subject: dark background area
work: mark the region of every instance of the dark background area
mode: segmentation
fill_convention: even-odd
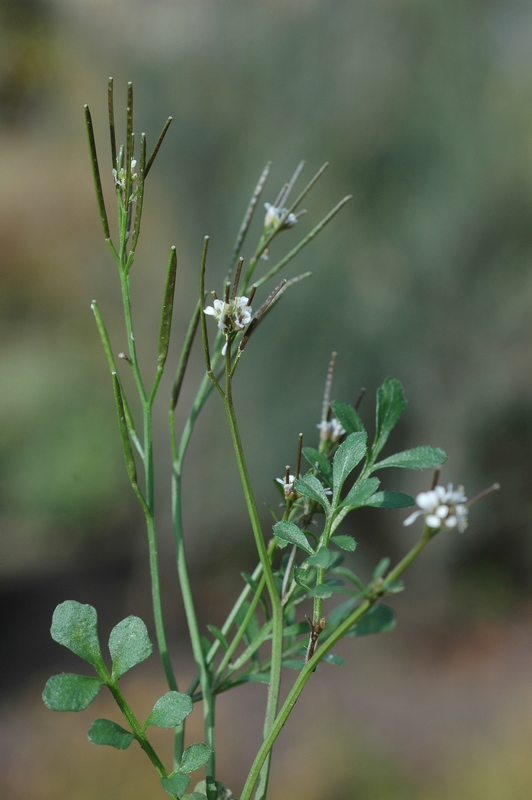
[[[529,747],[532,720],[531,373],[532,363],[532,6],[525,1],[333,0],[223,0],[0,0],[0,614],[3,642],[0,664],[0,794],[10,800],[142,799],[158,791],[154,775],[136,752],[119,753],[88,745],[85,734],[95,714],[52,715],[39,698],[48,675],[78,666],[48,635],[54,605],[69,597],[96,605],[104,633],[127,614],[140,614],[152,630],[144,528],[123,467],[109,377],[89,306],[97,297],[117,352],[125,348],[117,274],[99,228],[83,122],[83,103],[91,105],[102,165],[110,165],[106,129],[106,79],[115,78],[117,114],[123,114],[126,81],[135,83],[136,132],[145,131],[152,146],[168,114],[175,119],[148,183],[143,232],[134,269],[135,320],[143,368],[153,370],[162,286],[169,246],[176,244],[179,264],[177,311],[169,363],[171,374],[195,299],[202,237],[210,234],[207,286],[220,292],[241,215],[265,162],[274,162],[263,200],[271,202],[301,159],[307,161],[301,185],[327,160],[331,165],[305,204],[308,214],[277,240],[269,262],[295,244],[342,196],[353,193],[353,201],[289,267],[288,277],[310,270],[314,275],[288,292],[244,354],[237,380],[237,408],[258,501],[277,503],[272,481],[293,461],[298,432],[313,444],[330,352],[339,351],[332,397],[350,402],[366,387],[362,415],[371,423],[375,390],[388,374],[401,379],[410,403],[387,452],[426,443],[442,447],[450,454],[441,480],[464,485],[469,497],[497,479],[503,490],[473,510],[466,533],[440,536],[406,576],[407,591],[394,600],[399,625],[391,635],[341,644],[346,666],[323,669],[285,729],[275,756],[271,800],[352,800],[528,799],[532,793]],[[254,569],[253,550],[221,406],[213,396],[193,440],[186,477],[187,544],[202,623],[220,624],[241,586],[240,571]],[[170,376],[161,389],[156,432],[160,547],[169,631],[183,685],[193,670],[174,572],[170,525],[166,413]],[[235,691],[220,703],[221,776],[238,791],[260,738],[263,686]],[[366,511],[346,526],[359,542],[355,563],[364,576],[381,555],[399,558],[416,536],[402,526],[403,512]],[[142,710],[165,690],[155,657],[126,681]],[[389,474],[385,488],[416,493],[428,485],[426,475]],[[192,399],[203,364],[197,347],[182,408]],[[96,716],[115,713],[108,701],[97,699]],[[201,738],[200,716],[192,724],[191,741]],[[261,233],[257,218],[245,256]],[[110,167],[103,178],[110,198]]]

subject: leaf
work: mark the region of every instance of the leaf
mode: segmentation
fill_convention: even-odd
[[[403,412],[406,406],[406,400],[404,396],[402,386],[400,382],[393,378],[387,378],[380,387],[377,392],[376,428],[375,439],[372,449],[372,458],[374,459],[383,448],[391,432],[395,426]]]
[[[340,422],[348,435],[357,432],[362,432],[365,430],[361,419],[356,410],[351,406],[341,401],[334,401],[330,404],[333,412]]]
[[[348,630],[346,635],[350,637],[356,637],[390,631],[394,629],[395,625],[395,616],[393,611],[389,607],[382,605],[376,605],[371,608],[353,627]]]
[[[364,584],[358,577],[355,573],[348,569],[343,567],[335,568],[335,573],[347,579],[355,585],[361,591],[359,592],[364,592],[365,588]]]
[[[226,653],[229,648],[229,644],[225,635],[216,626],[212,625],[207,625],[208,629],[211,633],[218,641]]]
[[[413,470],[422,470],[432,468],[441,465],[447,461],[447,455],[443,449],[426,446],[419,446],[393,455],[377,463],[372,467],[372,471],[379,469],[391,467],[412,469]]]
[[[329,550],[325,547],[320,547],[319,551],[308,558],[308,565],[319,568],[327,568],[330,564],[332,559],[332,555]]]
[[[195,771],[205,765],[208,761],[212,754],[212,748],[203,743],[197,743],[186,748],[178,768],[179,772],[186,773],[190,773]]]
[[[310,591],[311,588],[305,579],[308,577],[306,568],[294,566],[293,572],[293,576],[296,583],[297,584],[306,591]]]
[[[357,481],[350,490],[340,505],[341,508],[348,507],[354,509],[366,505],[366,501],[376,492],[380,482],[378,478],[370,478]]]
[[[86,661],[94,666],[102,665],[102,659],[97,630],[97,611],[90,605],[82,604],[76,601],[68,600],[57,606],[53,615],[51,629],[51,637],[58,643],[64,646]]]
[[[137,616],[129,616],[117,624],[110,633],[109,640],[109,649],[112,659],[112,673],[114,678],[120,677],[130,669],[148,658],[151,654],[153,649],[145,623]]]
[[[304,551],[309,555],[313,555],[314,552],[302,531],[294,524],[290,522],[280,522],[273,526],[274,533],[280,540],[289,543],[294,544]]]
[[[332,488],[332,467],[327,457],[317,449],[305,447],[301,450],[304,456],[312,468],[316,470],[327,484]]]
[[[345,441],[341,444],[335,454],[333,464],[333,478],[334,498],[337,499],[345,481],[349,475],[361,461],[366,454],[366,432],[357,432],[349,435]]]
[[[382,577],[389,567],[392,560],[388,557],[384,557],[379,561],[372,574],[372,580],[375,581]]]
[[[304,476],[296,480],[294,484],[295,490],[305,497],[315,501],[323,508],[326,513],[330,507],[330,504],[324,489],[321,483],[313,474],[309,472]]]
[[[309,592],[309,596],[325,599],[329,598],[334,594],[349,594],[352,592],[346,589],[342,581],[328,581],[325,583],[317,586]]]
[[[165,728],[175,727],[181,724],[186,717],[193,711],[193,704],[189,695],[174,691],[170,691],[157,700],[151,713],[144,725],[144,729],[150,725]]]
[[[186,794],[182,796],[182,800],[207,800],[207,796],[203,793],[198,792],[194,792],[190,794]]]
[[[325,634],[329,637],[343,621],[347,618],[359,601],[359,598],[351,597],[333,609],[327,618],[327,622],[325,630]]]
[[[91,742],[96,745],[107,745],[115,748],[119,750],[126,750],[134,739],[133,733],[129,732],[116,723],[107,719],[96,719],[93,723],[88,733],[88,737]]]
[[[42,697],[45,704],[51,711],[81,711],[85,709],[91,704],[98,694],[103,682],[99,678],[74,674],[62,674],[53,676],[47,681]]]
[[[281,662],[283,667],[297,671],[301,671],[305,664],[305,661],[302,659],[292,658],[294,659],[286,659]]]
[[[341,656],[331,653],[327,653],[322,660],[323,662],[332,664],[340,666],[345,664],[345,660]]]
[[[161,785],[164,790],[173,797],[181,797],[188,787],[191,779],[186,775],[178,772],[167,777],[161,777],[160,780]]]
[[[346,535],[338,535],[336,536],[332,536],[330,541],[337,546],[342,549],[348,552],[354,552],[358,543],[350,536]]]
[[[367,507],[372,507],[390,509],[408,507],[414,505],[414,499],[409,495],[402,493],[384,491],[382,492],[376,493],[363,504]]]

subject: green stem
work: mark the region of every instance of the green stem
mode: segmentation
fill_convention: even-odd
[[[256,591],[242,622],[239,627],[215,674],[215,682],[221,682],[225,670],[229,664],[235,651],[245,632],[258,604],[264,588],[266,580],[263,574]]]
[[[314,655],[304,666],[299,674],[261,747],[258,752],[243,789],[240,800],[251,800],[252,793],[277,737],[293,709],[307,682],[322,659],[347,632],[374,604],[380,595],[385,593],[386,585],[396,580],[417,557],[433,537],[433,533],[429,529],[425,528],[421,539],[406,555],[387,576],[380,587],[375,589],[372,595],[353,611],[346,619],[316,651]]]
[[[272,625],[273,623],[270,679],[264,725],[264,739],[268,738],[276,717],[281,680],[283,629],[283,610],[275,582],[266,546],[264,540],[256,504],[248,472],[238,427],[232,396],[232,385],[229,375],[229,364],[225,371],[227,376],[224,403],[243,491],[259,557],[261,563],[272,610]],[[270,748],[260,766],[264,768],[261,774],[260,785],[257,791],[257,800],[266,796],[270,762]]]

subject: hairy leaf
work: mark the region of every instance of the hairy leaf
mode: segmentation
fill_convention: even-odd
[[[96,719],[93,723],[88,733],[88,737],[91,742],[96,745],[105,745],[113,747],[119,750],[124,750],[128,748],[134,738],[133,734],[126,730],[116,723],[107,719]]]
[[[59,675],[52,676],[47,682],[42,696],[45,704],[51,711],[80,711],[87,708],[97,696],[102,685],[100,678],[64,673]]]
[[[151,713],[144,726],[145,728],[150,725],[165,728],[175,727],[181,724],[186,717],[193,711],[193,704],[189,695],[174,691],[170,691],[157,700]]]
[[[118,678],[136,665],[147,659],[151,655],[153,647],[150,641],[145,623],[139,617],[129,616],[116,625],[111,632],[109,638],[109,650],[112,658],[113,670],[113,677]]]
[[[372,471],[379,469],[392,467],[416,470],[421,470],[433,468],[441,465],[447,461],[447,455],[443,449],[427,446],[420,446],[393,455],[377,463],[373,466]]]
[[[53,614],[51,630],[51,636],[55,641],[69,649],[81,658],[94,666],[102,664],[102,660],[97,630],[97,611],[90,605],[86,605],[69,599],[57,606]]]

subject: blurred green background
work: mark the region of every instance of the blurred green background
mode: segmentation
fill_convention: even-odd
[[[425,443],[443,447],[450,455],[442,480],[464,484],[469,497],[498,479],[503,490],[473,511],[467,532],[438,539],[406,576],[407,592],[394,601],[400,622],[394,634],[342,644],[346,667],[322,669],[283,733],[274,762],[271,800],[519,799],[532,797],[530,749],[532,721],[532,575],[530,461],[532,437],[532,4],[523,0],[270,0],[0,0],[0,377],[0,581],[3,646],[0,664],[0,795],[13,800],[144,799],[158,794],[151,768],[133,753],[107,752],[85,741],[94,713],[55,716],[41,706],[40,693],[49,674],[78,667],[48,636],[54,605],[68,597],[97,606],[104,631],[131,612],[151,620],[142,519],[124,473],[110,383],[89,305],[97,297],[117,351],[124,349],[117,276],[99,228],[83,126],[82,104],[91,104],[102,164],[109,164],[106,131],[106,78],[115,77],[117,109],[122,109],[127,80],[135,82],[136,131],[145,130],[152,145],[168,114],[175,119],[150,179],[135,277],[137,339],[146,371],[153,369],[160,297],[169,246],[176,243],[180,267],[173,359],[195,301],[202,236],[211,235],[207,287],[220,289],[237,229],[262,166],[271,158],[273,169],[263,200],[271,202],[300,159],[307,161],[303,183],[327,160],[331,165],[305,205],[309,214],[277,240],[273,257],[287,249],[342,197],[352,192],[354,199],[289,269],[289,277],[311,269],[313,277],[293,288],[265,322],[239,367],[237,405],[258,498],[276,503],[271,480],[293,463],[298,431],[313,443],[329,353],[339,351],[332,397],[352,402],[363,385],[369,390],[361,412],[371,421],[375,389],[388,374],[402,380],[410,406],[393,439],[396,450]],[[252,548],[219,402],[214,398],[193,441],[186,481],[188,544],[202,623],[220,624],[241,584],[238,572],[253,569]],[[238,792],[259,737],[264,691],[254,686],[220,700],[220,776]],[[174,574],[168,515],[168,449],[165,438],[167,381],[159,405],[160,546],[169,630],[184,684],[193,671]],[[350,532],[360,541],[355,560],[364,575],[380,555],[401,556],[416,534],[400,525],[405,513],[369,511],[353,521]],[[165,689],[154,658],[129,681],[142,711]],[[427,476],[390,475],[387,487],[415,493],[427,485]],[[202,369],[197,348],[184,400],[189,402]],[[115,713],[104,699],[96,715]],[[190,736],[201,738],[199,718]]]

